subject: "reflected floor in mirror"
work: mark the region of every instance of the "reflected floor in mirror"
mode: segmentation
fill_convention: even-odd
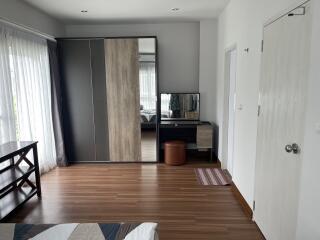
[[[142,161],[145,162],[155,162],[157,161],[156,154],[156,131],[142,131],[141,134],[141,151]]]

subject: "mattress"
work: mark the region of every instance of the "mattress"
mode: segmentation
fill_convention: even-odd
[[[86,239],[102,240],[158,240],[158,236],[156,231],[157,223],[141,223],[137,224],[125,223],[113,223],[109,224],[97,223],[69,223],[67,224],[0,224],[0,240],[28,240],[26,239],[35,240],[88,240]]]

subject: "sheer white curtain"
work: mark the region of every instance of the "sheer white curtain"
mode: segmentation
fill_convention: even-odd
[[[51,106],[51,90],[49,64],[48,52],[46,40],[34,36],[30,34],[3,27],[3,32],[5,36],[7,44],[7,50],[9,53],[9,65],[11,84],[12,101],[10,104],[11,109],[3,110],[10,112],[14,111],[16,135],[17,140],[23,141],[27,141],[31,140],[38,141],[38,149],[40,169],[42,173],[48,171],[56,166],[56,153],[53,130]],[[8,63],[1,68],[7,68]],[[7,124],[12,124],[9,118]],[[3,139],[9,141],[12,139]],[[1,102],[3,97],[1,95]]]
[[[139,80],[140,78],[140,103],[143,107],[144,110],[155,110],[156,108],[156,81],[155,77],[156,77],[155,67],[155,63],[140,63]]]
[[[7,35],[4,29],[0,27],[0,97],[1,95],[0,104],[0,144],[10,141],[16,141],[16,132],[14,111],[13,102],[12,86],[10,69],[9,54],[8,42]]]

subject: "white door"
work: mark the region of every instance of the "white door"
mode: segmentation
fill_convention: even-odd
[[[236,68],[237,52],[237,48],[231,48],[225,52],[225,82],[224,97],[223,130],[223,149],[222,153],[223,155],[223,159],[226,159],[226,167],[230,174],[233,175],[234,155],[234,135],[235,113],[236,89],[236,74],[237,66]]]
[[[295,142],[302,149],[304,111],[308,73],[310,40],[310,7],[306,6],[305,11],[301,8],[295,10],[296,15],[290,16],[286,15],[264,28],[264,48],[262,56],[262,76],[260,86],[260,101],[261,109],[258,127],[257,154],[255,188],[255,203],[254,218],[263,233],[268,240],[291,240],[295,238],[295,231],[297,218],[299,178],[300,174],[301,161],[299,152],[295,153],[292,147]]]
[[[229,63],[229,93],[228,110],[229,108],[228,117],[228,142],[227,157],[228,161],[227,164],[227,168],[230,174],[233,176],[234,151],[234,132],[235,116],[235,112],[236,90],[236,69],[237,51],[235,48],[227,53],[230,60],[228,61]]]

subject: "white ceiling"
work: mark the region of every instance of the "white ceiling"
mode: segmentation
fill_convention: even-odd
[[[23,0],[35,7],[57,19],[66,23],[96,23],[103,22],[107,23],[124,22],[146,22],[169,21],[198,21],[204,19],[217,17],[230,0]],[[179,11],[172,11],[171,8],[179,8]],[[81,10],[87,10],[89,13],[81,13]]]

